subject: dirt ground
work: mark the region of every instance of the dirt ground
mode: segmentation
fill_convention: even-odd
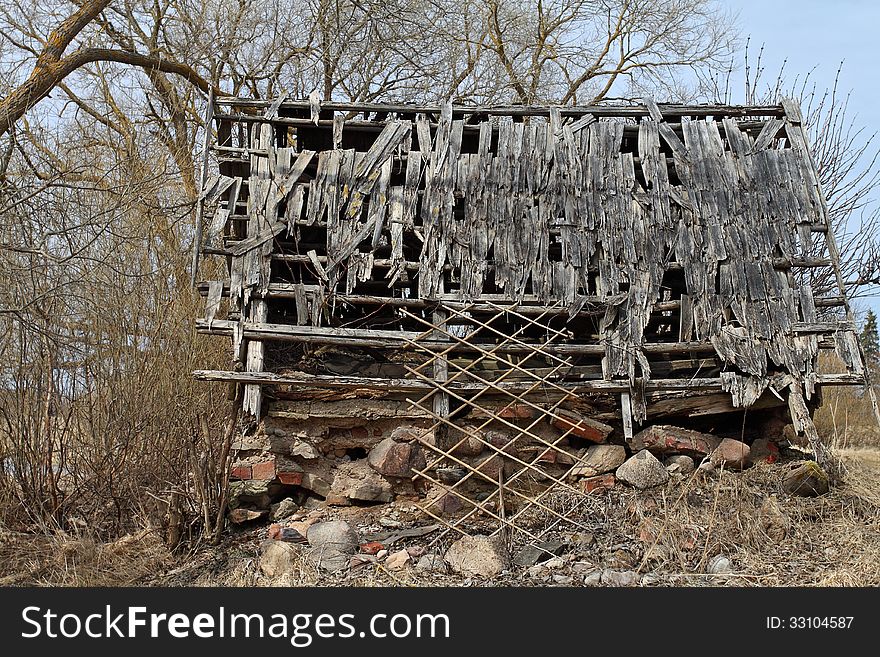
[[[596,583],[602,572],[627,572],[634,586],[880,586],[880,449],[862,448],[837,451],[847,470],[842,484],[819,498],[791,497],[782,491],[781,480],[790,463],[758,464],[743,472],[696,473],[645,493],[619,486],[606,493],[577,499],[555,498],[551,503],[576,524],[548,528],[545,518],[535,518],[530,530],[565,544],[560,556],[530,569],[516,565],[491,580],[406,568],[392,572],[380,561],[332,575],[317,569],[310,563],[307,546],[298,546],[295,568],[270,580],[259,568],[261,543],[268,537],[266,524],[232,530],[221,546],[200,546],[185,554],[170,554],[156,534],[146,531],[104,545],[87,537],[68,534],[38,535],[0,531],[0,585],[172,586],[582,586]],[[345,519],[364,538],[398,524],[403,529],[428,523],[405,501],[392,506],[327,509],[321,519]],[[438,530],[422,537],[399,540],[389,547],[392,552],[407,546],[442,553],[456,537]],[[731,562],[727,573],[707,572],[720,554]],[[510,536],[511,553],[515,554],[524,543],[524,536]],[[476,525],[471,532],[492,529]]]

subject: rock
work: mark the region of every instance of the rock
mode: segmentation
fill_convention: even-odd
[[[728,469],[742,470],[750,465],[750,450],[749,446],[742,442],[731,438],[725,438],[711,454],[710,459],[711,463],[716,467],[724,467]]]
[[[429,497],[429,505],[432,510],[439,515],[446,516],[454,514],[462,510],[463,506],[463,502],[456,495],[444,491],[438,488]]]
[[[562,552],[566,548],[566,543],[562,541],[555,540],[551,541],[546,541],[535,544],[530,544],[520,549],[513,559],[513,564],[524,567],[529,566],[545,561]]]
[[[467,475],[468,471],[463,468],[457,467],[447,467],[443,468],[438,468],[436,471],[437,477],[440,482],[449,485],[453,485],[462,479]]]
[[[584,577],[584,586],[599,586],[602,582],[602,572],[598,570],[594,570],[588,573]]]
[[[291,572],[296,568],[301,556],[300,551],[291,543],[274,540],[263,541],[261,548],[261,552],[259,566],[264,575],[268,577],[273,578],[285,573]]]
[[[390,554],[385,561],[385,566],[388,570],[395,571],[400,571],[407,567],[411,562],[411,557],[406,549],[402,549]]]
[[[309,526],[306,535],[310,546],[318,548],[332,548],[352,555],[357,550],[359,543],[357,535],[347,522],[339,520],[323,522],[318,522]]]
[[[304,488],[311,491],[320,496],[325,498],[330,494],[331,486],[327,481],[311,473],[303,473],[299,485]]]
[[[422,448],[416,443],[398,442],[389,437],[383,440],[370,450],[367,460],[370,466],[381,475],[405,478],[412,478],[414,469],[422,469],[427,465]]]
[[[595,565],[591,562],[585,561],[579,561],[572,564],[572,572],[577,575],[585,575],[594,572],[596,569]]]
[[[296,440],[292,445],[290,449],[291,456],[297,456],[306,459],[314,459],[319,458],[320,455],[315,447],[311,444],[307,442]]]
[[[390,437],[394,441],[403,443],[425,441],[433,444],[433,432],[429,430],[409,425],[402,425],[397,427],[391,432]]]
[[[268,510],[257,510],[241,508],[236,508],[228,512],[228,517],[230,521],[236,524],[241,524],[262,518],[268,514]]]
[[[554,557],[541,564],[546,568],[551,570],[560,569],[564,567],[566,563],[562,558],[558,557]]]
[[[309,543],[313,548],[310,554],[310,559],[318,567],[332,572],[344,569],[350,565],[350,558],[357,550],[359,541],[355,532],[346,522],[339,520],[320,522],[311,525],[306,532]]]
[[[470,432],[465,435],[456,435],[455,439],[457,446],[452,450],[452,454],[460,457],[477,456],[484,450],[485,446],[472,432],[475,430],[467,430]]]
[[[392,518],[383,516],[378,521],[379,525],[386,528],[398,528],[402,526],[401,522]]]
[[[247,481],[230,481],[228,487],[228,500],[227,505],[230,510],[235,509],[244,504],[261,509],[269,509],[271,502],[271,497],[269,493],[270,482],[266,481],[249,480]]]
[[[562,586],[570,586],[573,582],[573,577],[568,575],[556,574],[558,575],[553,575],[553,581],[558,584]]]
[[[555,417],[552,418],[551,423],[555,428],[563,432],[567,432],[571,435],[596,443],[603,443],[614,429],[611,426],[595,420],[581,416],[575,413],[561,409],[556,409],[554,412]]]
[[[671,474],[678,474],[686,476],[692,473],[696,467],[694,461],[690,456],[684,455],[672,455],[664,460],[664,464],[667,470]]]
[[[497,482],[501,473],[504,469],[504,461],[502,457],[493,452],[488,452],[485,454],[469,459],[469,462],[477,474],[473,475],[471,479],[477,482],[488,483],[487,479],[493,482]]]
[[[828,476],[815,461],[805,461],[787,473],[783,480],[783,489],[790,494],[809,497],[822,495],[828,492],[830,486]]]
[[[720,554],[713,557],[709,562],[707,566],[707,574],[720,575],[730,574],[734,572],[733,566],[729,558]]]
[[[758,518],[761,528],[769,538],[775,542],[780,542],[785,539],[789,526],[789,521],[788,517],[781,509],[775,495],[771,495],[766,498],[758,512]]]
[[[616,470],[616,478],[641,490],[664,484],[668,480],[669,475],[662,463],[649,451],[646,449],[639,452],[630,458]]]
[[[620,445],[593,445],[588,448],[578,464],[571,470],[571,475],[582,477],[592,477],[614,471],[626,461],[626,449]]]
[[[270,520],[279,520],[284,519],[292,515],[299,509],[299,505],[291,498],[288,497],[275,504],[270,505]]]
[[[692,430],[666,425],[655,425],[645,429],[634,435],[629,444],[632,451],[638,451],[646,449],[657,455],[685,454],[699,461],[710,453],[719,445],[719,440],[712,435]]]
[[[387,503],[392,501],[394,497],[392,484],[377,473],[363,459],[352,462],[340,464],[333,479],[330,494],[326,496],[328,504],[343,505],[353,502],[368,502]]]
[[[609,473],[583,479],[578,482],[580,487],[583,492],[588,494],[596,492],[597,493],[612,489],[616,483],[616,478],[614,474]]]
[[[496,576],[509,567],[509,557],[503,539],[499,536],[491,538],[483,535],[476,535],[463,537],[451,545],[447,551],[444,559],[454,571],[461,574],[472,575],[488,578]]]
[[[640,581],[640,575],[634,571],[630,570],[619,571],[610,569],[606,569],[601,572],[600,580],[602,585],[624,587],[633,586],[637,586]]]
[[[332,572],[336,572],[349,567],[351,563],[352,555],[330,548],[319,548],[313,550],[309,556],[312,563],[318,568]]]
[[[422,557],[426,552],[426,548],[421,545],[414,545],[412,546],[408,546],[406,549],[410,556],[415,559]]]
[[[751,445],[751,457],[754,462],[763,462],[771,464],[777,462],[780,456],[780,451],[778,445],[772,440],[765,438],[760,438],[753,441]]]
[[[383,544],[378,541],[371,541],[361,544],[359,547],[360,552],[366,554],[371,555],[375,555],[384,548]]]
[[[415,565],[416,570],[424,572],[446,573],[447,567],[446,563],[441,555],[434,553],[429,553],[422,556]]]
[[[382,549],[377,552],[375,556],[376,556],[378,560],[382,560],[388,556],[388,550],[386,549]]]

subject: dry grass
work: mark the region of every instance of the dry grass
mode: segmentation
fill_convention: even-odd
[[[128,535],[109,543],[102,543],[87,535],[78,536],[61,532],[41,534],[29,534],[0,530],[0,586],[26,585],[47,586],[132,586],[155,574],[157,569],[173,562],[173,558],[156,532],[144,531]]]

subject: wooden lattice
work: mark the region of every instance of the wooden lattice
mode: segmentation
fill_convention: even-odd
[[[437,513],[430,498],[421,504],[422,511],[459,533],[468,533],[468,525],[478,513],[494,522],[493,535],[506,531],[539,540],[528,523],[534,511],[554,527],[561,524],[580,526],[573,513],[560,511],[546,501],[557,493],[566,493],[578,499],[588,494],[574,483],[573,471],[581,464],[568,442],[578,425],[559,410],[565,401],[577,400],[577,388],[558,386],[553,379],[562,378],[572,366],[572,359],[549,352],[546,347],[571,338],[567,332],[552,328],[544,319],[551,311],[534,317],[519,313],[515,306],[492,305],[496,314],[488,321],[475,320],[467,311],[444,306],[433,315],[435,323],[403,311],[432,331],[425,336],[450,342],[448,348],[438,351],[418,340],[410,340],[410,347],[427,356],[420,366],[407,368],[413,377],[435,386],[435,390],[409,402],[414,408],[432,417],[434,421],[419,440],[432,456],[417,475],[461,502],[462,512],[451,517]],[[508,356],[504,361],[505,370],[494,380],[480,373],[479,365],[487,360],[502,358],[506,348],[512,344],[528,350],[518,361]],[[478,443],[492,455],[475,464],[457,455],[457,451],[468,442]],[[461,365],[447,359],[457,344],[478,349],[478,356]],[[507,334],[492,327],[493,321],[512,316],[522,323],[517,331]],[[458,413],[483,418],[478,425],[456,423],[456,412],[437,412],[452,403],[458,405]],[[551,362],[551,369],[537,374],[518,363],[534,360]],[[537,329],[546,335],[541,344],[520,340],[519,334]],[[452,384],[477,383],[485,387],[468,395]],[[506,386],[504,380],[513,375],[527,378],[527,386]],[[497,339],[493,347],[481,347],[475,337],[489,334]],[[550,437],[536,428],[549,424],[566,427]],[[450,470],[458,473],[453,482],[437,473]],[[453,331],[448,324],[469,326],[467,333]],[[492,427],[502,427],[504,432],[492,431]]]

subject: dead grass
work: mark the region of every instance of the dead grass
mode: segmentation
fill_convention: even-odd
[[[0,586],[26,585],[47,586],[134,586],[146,578],[154,576],[158,569],[173,562],[173,557],[156,533],[145,530],[108,543],[102,543],[87,535],[77,535],[61,532],[34,534],[0,530]]]

